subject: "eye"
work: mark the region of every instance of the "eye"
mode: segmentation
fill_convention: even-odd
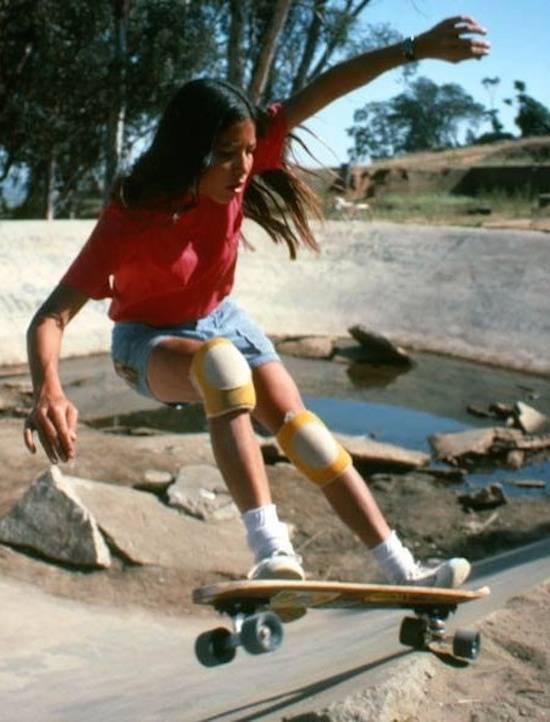
[[[234,153],[234,151],[229,149],[218,149],[215,153],[215,157],[220,160],[226,160],[231,159]]]

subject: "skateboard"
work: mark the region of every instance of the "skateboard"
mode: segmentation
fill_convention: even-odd
[[[283,642],[283,624],[298,619],[310,609],[355,609],[394,608],[411,610],[414,614],[403,618],[399,636],[401,644],[416,649],[434,649],[434,645],[449,645],[456,657],[473,660],[480,654],[480,635],[476,630],[461,629],[452,634],[447,633],[446,620],[460,604],[480,599],[489,595],[489,588],[485,587],[472,591],[452,589],[313,581],[279,580],[257,580],[228,582],[198,588],[193,591],[193,600],[195,604],[212,606],[218,613],[228,616],[232,622],[232,630],[221,627],[199,634],[195,644],[195,651],[198,661],[205,666],[211,667],[232,662],[240,645],[252,656],[275,651]]]

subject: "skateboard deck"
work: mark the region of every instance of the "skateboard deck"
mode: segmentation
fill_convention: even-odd
[[[459,605],[486,597],[490,592],[487,587],[473,590],[313,581],[287,580],[256,580],[222,583],[198,588],[193,591],[193,600],[196,604],[213,606],[219,613],[229,616],[233,623],[233,632],[221,628],[199,635],[195,648],[199,661],[208,667],[232,661],[238,646],[242,646],[252,654],[274,651],[283,641],[283,623],[300,618],[309,609],[353,609],[398,608],[411,610],[415,616],[406,617],[401,625],[400,642],[416,649],[429,649],[434,642],[452,642],[453,652],[458,657],[475,659],[479,653],[480,637],[476,631],[460,630],[451,637],[446,630],[445,620]]]

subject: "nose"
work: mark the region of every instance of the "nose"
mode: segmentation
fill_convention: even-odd
[[[240,177],[247,175],[250,169],[251,164],[249,160],[249,153],[243,152],[238,154],[235,159],[234,168],[235,173]]]

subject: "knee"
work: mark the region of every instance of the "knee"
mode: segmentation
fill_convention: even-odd
[[[191,380],[199,392],[203,401],[207,417],[213,418],[228,414],[240,409],[252,410],[257,402],[250,368],[244,357],[240,352],[229,340],[219,337],[205,342],[195,354],[191,364]]]
[[[310,480],[321,487],[331,483],[347,469],[351,466],[352,460],[348,452],[343,448],[324,424],[316,415],[305,410],[295,414],[289,415],[276,437],[282,449],[296,467]]]

